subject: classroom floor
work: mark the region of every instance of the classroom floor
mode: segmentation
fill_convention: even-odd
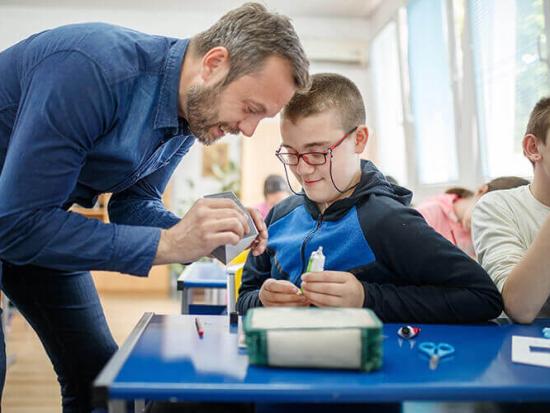
[[[19,313],[15,312],[11,318],[6,336],[6,350],[9,364],[8,368],[2,403],[2,411],[9,413],[61,413],[60,390],[52,367],[42,346],[35,333]],[[144,312],[152,312],[172,314],[179,313],[180,309],[180,299],[173,299],[140,295],[114,294],[102,294],[101,298],[111,330],[116,341],[121,344],[140,319]]]

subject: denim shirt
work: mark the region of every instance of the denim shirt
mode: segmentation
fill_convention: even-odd
[[[189,41],[149,35],[106,24],[95,23],[66,26],[36,34],[0,53],[0,259],[16,265],[32,264],[67,271],[97,269],[145,275],[149,272],[157,250],[161,229],[174,225],[179,219],[163,207],[161,197],[169,179],[181,159],[195,141],[184,120],[178,117],[178,93],[180,70]],[[94,206],[98,193],[113,192],[109,205],[110,224],[88,219],[66,210],[74,203],[89,207]]]

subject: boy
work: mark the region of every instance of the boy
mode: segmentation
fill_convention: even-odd
[[[275,206],[266,219],[269,235],[267,251],[256,257],[250,256],[245,264],[237,309],[243,314],[253,306],[313,306],[366,307],[373,309],[384,322],[472,322],[485,321],[499,315],[502,308],[501,298],[485,271],[472,260],[431,229],[417,212],[408,207],[412,193],[406,189],[389,184],[371,162],[359,160],[370,135],[365,123],[365,110],[359,90],[350,80],[337,74],[316,74],[310,92],[295,96],[283,111],[281,127],[282,143],[277,155],[286,168],[290,168],[303,188],[303,192],[288,198]],[[326,257],[325,271],[304,274],[308,258],[321,245]]]
[[[505,189],[509,189],[529,184],[529,181],[520,177],[510,176],[505,176],[496,178],[487,183],[480,186],[475,193],[465,188],[459,187],[452,187],[445,191],[445,193],[432,197],[416,207],[429,225],[435,230],[474,259],[476,258],[471,235],[471,222],[473,209],[477,202],[488,192]]]
[[[530,323],[537,317],[550,317],[550,256],[547,249],[550,244],[550,221],[548,217],[550,210],[550,146],[548,137],[550,128],[550,96],[540,100],[532,110],[522,144],[524,154],[533,165],[534,175],[531,185],[503,191],[499,191],[485,195],[474,209],[472,227],[473,241],[480,264],[486,269],[501,292],[503,297],[505,311],[510,318],[519,323]]]

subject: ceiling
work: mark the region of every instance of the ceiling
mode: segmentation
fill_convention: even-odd
[[[3,6],[26,7],[99,8],[116,9],[123,8],[146,9],[167,9],[200,13],[219,13],[239,6],[245,2],[241,0],[204,0],[199,2],[187,0],[157,0],[153,1],[147,0],[2,0]],[[271,9],[291,17],[327,17],[350,18],[368,18],[383,1],[381,0],[265,0],[261,2]]]

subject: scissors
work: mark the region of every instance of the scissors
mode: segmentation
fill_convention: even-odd
[[[451,345],[443,342],[439,343],[429,342],[423,342],[419,344],[419,350],[423,352],[429,356],[429,366],[431,370],[437,369],[439,362],[440,358],[451,355],[455,352],[455,348]]]

